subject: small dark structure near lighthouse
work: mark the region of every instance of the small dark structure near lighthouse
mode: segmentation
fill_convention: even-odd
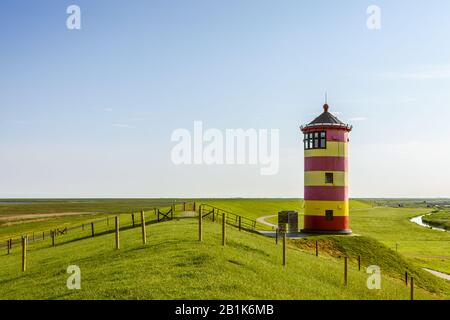
[[[281,233],[298,233],[298,212],[296,211],[282,211],[278,213],[278,231]]]
[[[322,113],[310,123],[301,127],[304,137],[304,228],[301,232],[310,233],[343,234],[352,234],[349,225],[348,175],[348,136],[353,127],[342,122],[328,111],[330,107],[325,103]]]

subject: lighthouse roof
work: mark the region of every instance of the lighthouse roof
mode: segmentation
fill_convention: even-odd
[[[329,112],[328,111],[329,107],[328,104],[326,104],[322,107],[324,108],[324,112],[317,117],[311,122],[310,121],[309,125],[318,124],[337,124],[346,125],[341,121],[335,116]]]
[[[321,126],[333,126],[341,127],[350,131],[352,127],[348,125],[339,120],[339,119],[328,111],[329,107],[328,104],[324,104],[323,108],[324,110],[322,114],[321,114],[308,124],[301,128],[307,128]]]

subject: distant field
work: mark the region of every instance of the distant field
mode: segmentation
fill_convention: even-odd
[[[50,213],[73,212],[95,212],[112,214],[117,213],[139,211],[142,209],[152,208],[156,206],[160,206],[169,205],[180,200],[174,199],[16,199],[12,200],[4,199],[0,199],[0,215],[12,215],[33,214]]]
[[[385,199],[381,198],[372,198],[370,199],[360,199],[362,200],[375,205],[373,206],[380,206],[403,207],[409,207],[416,208],[420,207],[441,206],[450,206],[450,199],[442,198],[391,198]]]
[[[19,235],[32,232],[38,232],[62,226],[69,226],[82,223],[108,215],[123,213],[139,212],[142,210],[148,210],[154,207],[169,206],[174,203],[177,203],[177,199],[37,199],[15,200],[0,199],[0,240]],[[58,214],[58,216],[41,218],[41,214]],[[66,213],[80,213],[80,215],[60,215]],[[82,213],[90,213],[89,215],[81,214]],[[22,217],[27,215],[27,220]],[[11,219],[9,222],[7,218]]]

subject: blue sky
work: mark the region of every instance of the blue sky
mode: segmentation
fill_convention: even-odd
[[[303,150],[298,126],[308,122],[321,112],[326,90],[331,110],[342,120],[353,125],[350,144],[350,196],[355,197],[449,197],[450,117],[450,44],[447,40],[450,33],[450,3],[444,0],[423,2],[399,1],[149,1],[0,1],[0,197],[303,197]],[[175,166],[170,160],[171,134],[177,128],[192,129],[194,120],[201,120],[206,127],[222,129],[231,128],[280,129],[280,172],[275,176],[262,176],[255,165],[228,166]],[[80,5],[82,30],[66,29],[66,7],[72,4]],[[366,26],[368,5],[381,7],[381,30],[369,30]]]

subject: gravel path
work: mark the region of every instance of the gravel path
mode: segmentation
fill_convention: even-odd
[[[426,268],[424,268],[422,269],[436,276],[446,280],[450,280],[450,275],[445,273],[444,273],[434,270]]]
[[[257,222],[268,226],[275,229],[279,227],[277,225],[266,221],[266,219],[277,216],[278,215],[269,215],[271,216],[266,216],[260,217],[256,219]]]

